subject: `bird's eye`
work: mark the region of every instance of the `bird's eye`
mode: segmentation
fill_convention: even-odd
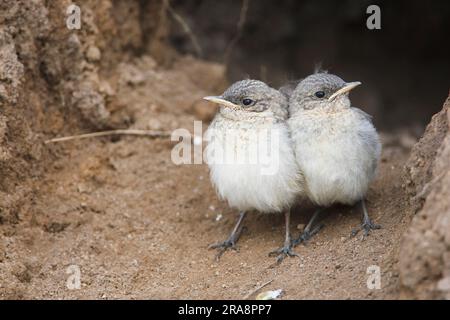
[[[253,102],[253,100],[248,98],[246,98],[242,100],[242,103],[246,106],[251,105]]]
[[[316,93],[315,91],[315,96],[318,98],[323,98],[325,96],[325,92],[323,91],[317,91]]]

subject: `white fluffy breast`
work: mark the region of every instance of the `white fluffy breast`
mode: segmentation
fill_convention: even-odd
[[[318,205],[327,206],[335,203],[352,204],[364,197],[370,183],[374,176],[381,149],[381,145],[376,131],[369,119],[358,109],[352,108],[340,113],[324,115],[311,112],[303,112],[290,119],[289,123],[295,147],[296,158],[305,178],[307,191],[309,198]]]
[[[286,123],[264,118],[257,118],[246,121],[237,121],[223,117],[219,114],[210,126],[206,134],[208,144],[205,151],[206,159],[210,169],[211,180],[221,198],[227,200],[230,206],[242,211],[255,210],[262,212],[279,212],[290,207],[301,192],[301,181]]]

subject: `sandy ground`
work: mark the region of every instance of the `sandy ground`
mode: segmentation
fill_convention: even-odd
[[[218,199],[211,185],[207,165],[174,165],[170,158],[173,145],[169,138],[111,137],[72,141],[42,146],[51,154],[51,161],[46,162],[44,174],[16,186],[17,212],[11,209],[7,221],[0,221],[0,298],[103,299],[125,298],[138,299],[242,299],[264,282],[273,281],[263,289],[283,289],[282,299],[339,298],[398,298],[397,258],[401,238],[411,219],[406,198],[401,188],[403,167],[409,150],[398,136],[384,134],[385,144],[378,177],[368,195],[368,208],[373,219],[384,227],[363,240],[350,237],[351,230],[360,224],[360,212],[352,207],[331,207],[322,218],[326,227],[305,246],[299,246],[296,250],[300,257],[288,258],[279,265],[267,254],[282,245],[284,234],[283,216],[251,214],[245,223],[247,228],[239,242],[239,251],[226,252],[219,262],[215,261],[215,252],[208,249],[208,245],[226,238],[236,220],[237,214]],[[224,74],[223,66],[202,63],[189,58],[182,59],[170,69],[159,69],[148,55],[132,61],[121,63],[108,74],[102,75],[102,83],[111,93],[110,108],[122,123],[129,117],[132,128],[170,131],[176,128],[192,129],[194,118],[209,119],[212,107],[199,102],[202,96],[218,93]],[[373,265],[381,267],[381,290],[369,290],[366,284],[368,277],[367,268]],[[314,209],[299,207],[293,212],[292,231],[298,235],[297,225],[307,223]],[[66,285],[72,265],[80,269],[81,289],[70,290]]]
[[[210,183],[206,165],[174,166],[170,156],[174,143],[167,138],[107,137],[44,145],[45,139],[114,128],[149,129],[171,131],[177,128],[192,129],[194,119],[210,120],[214,110],[200,97],[221,93],[234,70],[247,72],[253,63],[268,81],[275,80],[276,61],[280,61],[279,70],[312,70],[312,51],[301,58],[295,68],[292,59],[275,57],[272,53],[294,52],[298,46],[288,34],[277,33],[283,50],[268,50],[250,62],[235,47],[235,63],[226,66],[182,55],[169,45],[170,15],[160,0],[146,1],[79,0],[83,10],[83,29],[68,30],[63,18],[71,0],[52,1],[1,0],[0,19],[7,27],[0,29],[0,223],[0,299],[25,298],[72,299],[176,299],[240,299],[246,297],[262,284],[271,281],[263,290],[283,289],[282,299],[333,299],[440,298],[444,294],[435,292],[439,281],[449,276],[450,259],[447,220],[449,177],[427,189],[433,179],[448,171],[448,111],[441,111],[410,155],[410,150],[424,129],[412,121],[438,111],[441,105],[430,100],[439,98],[446,81],[429,82],[425,96],[409,95],[418,86],[417,76],[441,74],[447,57],[440,42],[433,64],[421,68],[415,58],[390,73],[390,82],[376,76],[371,70],[351,61],[336,60],[335,69],[344,71],[365,83],[364,89],[352,94],[352,101],[372,115],[379,127],[393,132],[382,132],[383,152],[378,175],[368,193],[368,209],[373,220],[383,226],[364,240],[350,237],[351,230],[360,224],[360,212],[355,208],[340,206],[329,208],[323,216],[325,228],[306,245],[295,248],[300,257],[288,258],[279,265],[267,254],[282,244],[284,235],[283,217],[251,214],[245,222],[247,228],[238,244],[240,250],[227,252],[218,263],[208,245],[227,238],[238,214],[218,199]],[[207,32],[206,51],[224,47],[236,29],[234,12],[232,20],[219,9],[219,16],[229,22],[221,28],[215,14],[207,12],[209,19],[222,36]],[[293,212],[292,231],[297,236],[298,226],[307,222],[315,208],[298,206]],[[367,268],[374,265],[381,268],[381,290],[369,290]],[[383,65],[392,60],[390,41],[400,49],[395,34],[370,54],[387,53],[386,59],[378,59]],[[251,41],[241,41],[242,50],[252,53],[263,44],[255,34]],[[74,290],[68,289],[67,282],[78,267],[82,286]],[[331,53],[353,51],[348,41],[339,41],[345,50],[324,50]],[[285,22],[286,16],[283,10],[271,18]],[[273,68],[263,70],[261,61],[274,62]],[[269,43],[275,39],[259,32]],[[411,79],[404,82],[404,67]],[[344,33],[354,39],[355,34],[346,29]],[[338,44],[325,41],[327,48]],[[324,51],[320,45],[315,50]]]
[[[314,298],[339,299],[376,299],[397,297],[398,274],[396,268],[400,239],[410,220],[401,186],[402,167],[408,152],[403,147],[385,146],[378,176],[368,195],[368,208],[373,219],[384,227],[362,241],[360,237],[350,238],[351,230],[360,223],[360,213],[356,208],[332,207],[322,216],[326,227],[306,245],[295,248],[301,258],[289,258],[279,265],[274,265],[275,259],[267,254],[282,243],[284,234],[283,216],[251,214],[246,221],[247,229],[240,239],[239,250],[226,252],[218,263],[214,260],[215,252],[207,249],[208,245],[226,237],[235,222],[236,213],[218,200],[210,183],[206,165],[173,165],[169,155],[173,144],[168,139],[124,138],[101,138],[62,143],[57,146],[62,154],[52,167],[44,180],[34,182],[37,192],[29,196],[31,205],[21,215],[17,225],[1,225],[3,249],[0,298],[103,299],[119,298],[134,299],[241,299],[264,282],[274,280],[264,289],[284,289],[282,299],[310,299]],[[380,266],[381,276],[381,290],[368,290],[366,283],[368,277],[367,268],[372,265]],[[74,290],[67,289],[67,267],[77,265],[81,271],[81,288]],[[292,230],[297,235],[296,225],[306,223],[313,210],[299,207],[293,213]]]

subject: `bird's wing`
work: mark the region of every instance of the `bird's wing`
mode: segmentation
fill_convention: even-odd
[[[370,148],[374,152],[374,156],[372,164],[371,169],[373,175],[375,174],[378,162],[381,152],[381,144],[378,135],[374,126],[372,122],[372,116],[358,108],[352,107],[352,110],[357,114],[363,119],[369,123],[372,130],[360,133]]]

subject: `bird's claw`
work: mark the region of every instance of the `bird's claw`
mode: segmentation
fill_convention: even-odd
[[[363,239],[368,236],[371,230],[374,230],[381,229],[381,225],[380,225],[373,223],[370,219],[368,220],[363,222],[360,227],[352,230],[351,235],[353,237],[354,237],[358,234],[360,230],[364,230],[364,234],[362,238]]]
[[[277,264],[281,263],[287,256],[292,257],[299,257],[299,255],[293,251],[292,244],[288,244],[290,245],[285,245],[284,247],[280,248],[269,253],[269,256],[273,256],[277,255],[277,259],[276,260]]]
[[[236,245],[236,240],[234,239],[227,239],[225,241],[210,245],[208,248],[209,249],[218,249],[218,251],[215,258],[217,261],[220,260],[221,256],[229,249],[231,249],[237,251],[238,251],[238,249]]]

